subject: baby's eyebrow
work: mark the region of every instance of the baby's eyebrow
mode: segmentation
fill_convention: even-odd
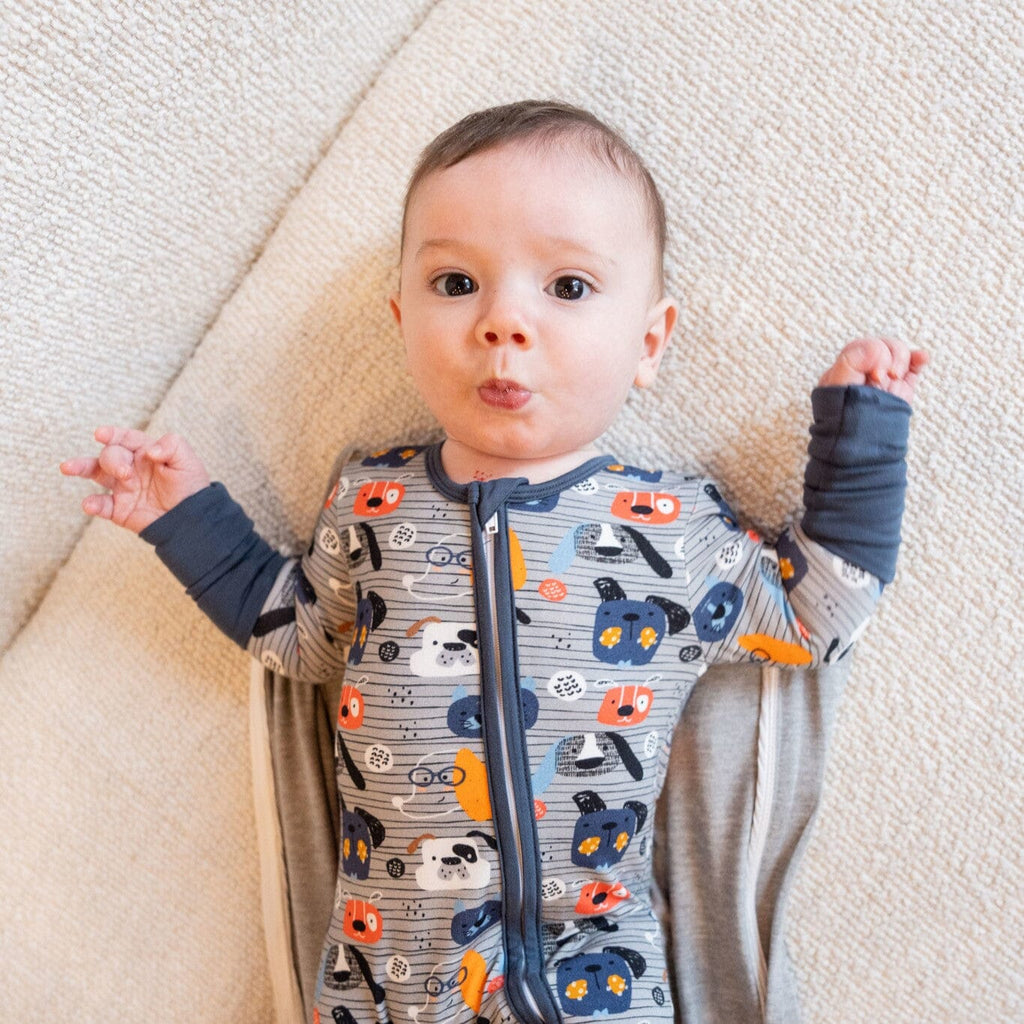
[[[615,267],[617,263],[613,256],[596,249],[594,249],[575,239],[553,236],[543,238],[541,242],[554,254],[570,253],[592,263],[596,263],[608,267]]]
[[[577,240],[555,236],[540,236],[537,240],[538,250],[553,255],[569,254],[580,257],[586,261],[614,268],[618,263],[612,256],[591,248]],[[454,250],[464,254],[473,248],[456,239],[443,237],[426,240],[419,245],[413,258],[418,259],[435,250]]]
[[[439,238],[435,239],[429,239],[420,244],[417,249],[414,258],[418,259],[433,250],[438,249],[459,249],[464,247],[457,240],[448,238]]]

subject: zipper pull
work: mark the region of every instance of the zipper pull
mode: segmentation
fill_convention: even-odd
[[[498,515],[496,512],[487,522],[485,525],[485,532],[489,535],[496,535],[499,531]]]

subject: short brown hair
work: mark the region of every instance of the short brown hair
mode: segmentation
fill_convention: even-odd
[[[521,142],[549,143],[567,137],[629,179],[639,190],[647,210],[656,245],[658,273],[662,275],[667,234],[665,208],[654,179],[641,158],[619,133],[585,109],[557,101],[525,100],[471,113],[438,135],[422,152],[407,186],[402,217],[402,238],[404,243],[405,225],[411,198],[419,184],[431,173],[452,167],[470,156],[506,143]]]

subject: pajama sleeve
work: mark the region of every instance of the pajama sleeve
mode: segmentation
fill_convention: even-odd
[[[333,503],[329,500],[321,510],[311,544],[302,558],[287,557],[271,547],[255,530],[252,522],[220,483],[215,483],[180,503],[141,533],[202,609],[219,628],[268,667],[301,681],[320,682],[343,670],[355,623],[357,601],[349,580],[348,559],[351,547],[345,548],[334,523]]]
[[[752,533],[742,530],[712,481],[700,482],[685,534],[685,555],[692,622],[707,662],[757,659],[787,665],[831,664],[846,653],[864,628],[881,594],[882,584],[893,578],[905,489],[904,461],[910,409],[902,400],[870,387],[817,389],[811,398],[815,416],[805,479],[805,513],[800,525],[785,530],[773,548]]]

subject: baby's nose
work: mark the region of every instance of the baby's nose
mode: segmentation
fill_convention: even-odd
[[[525,333],[518,331],[513,331],[508,334],[509,340],[518,345],[523,345],[526,341],[526,337]],[[486,330],[484,336],[487,341],[492,344],[496,344],[502,339],[502,335],[498,332],[494,330]]]

